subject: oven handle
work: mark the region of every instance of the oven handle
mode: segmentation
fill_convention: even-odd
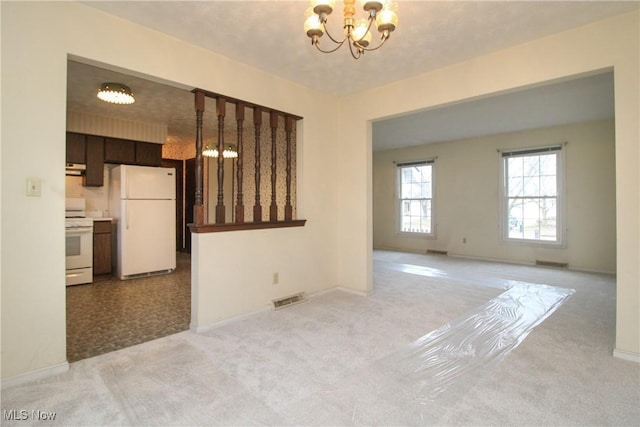
[[[69,234],[79,234],[92,233],[93,231],[93,227],[89,226],[85,226],[87,227],[72,227],[66,228],[66,233]]]

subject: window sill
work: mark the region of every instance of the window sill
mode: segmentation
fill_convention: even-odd
[[[566,248],[566,244],[561,241],[550,241],[527,239],[508,239],[503,238],[502,243],[509,245],[523,246],[534,247],[543,247],[553,249],[562,249]]]
[[[267,229],[276,228],[301,227],[305,225],[306,219],[301,220],[281,221],[259,222],[236,223],[214,224],[204,224],[200,225],[192,224],[187,224],[192,233],[206,233],[221,232],[245,230]]]
[[[400,238],[407,238],[426,239],[436,239],[436,237],[434,233],[424,233],[410,232],[406,232],[398,231],[400,232],[396,232],[396,236]]]

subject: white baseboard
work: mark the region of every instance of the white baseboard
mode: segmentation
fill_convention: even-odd
[[[20,385],[39,380],[63,373],[69,370],[69,362],[65,362],[53,366],[42,368],[0,380],[0,388],[12,387],[18,385]]]
[[[613,355],[614,357],[633,362],[640,363],[640,354],[623,350],[615,349],[614,348]]]
[[[356,290],[351,288],[339,286],[333,289],[353,294],[360,296],[366,297],[372,295],[374,291],[373,290],[365,291]]]
[[[215,329],[220,327],[243,319],[248,318],[257,314],[272,310],[272,306],[268,306],[246,313],[235,316],[203,325],[198,325],[190,324],[190,330],[195,333],[204,333]]]
[[[191,324],[190,327],[191,332],[196,333],[204,333],[220,327],[264,312],[273,310],[273,307],[270,305],[253,311],[203,325],[197,325]],[[360,296],[370,296],[373,292],[373,290],[366,292],[339,286],[307,294],[308,298],[314,298],[327,293],[337,291],[341,291],[346,292]]]

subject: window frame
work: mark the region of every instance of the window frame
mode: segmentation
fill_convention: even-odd
[[[435,159],[424,159],[422,160],[394,162],[396,169],[396,175],[395,214],[395,226],[396,234],[402,237],[423,238],[427,238],[432,239],[436,237],[435,204]],[[406,199],[402,199],[402,169],[411,166],[431,166],[431,197],[422,199],[410,199],[413,200],[430,200],[430,232],[422,232],[406,231],[402,230],[402,202]]]
[[[500,233],[502,242],[511,244],[531,246],[554,247],[566,247],[566,236],[565,229],[566,213],[565,209],[566,201],[565,181],[566,171],[566,165],[564,143],[554,145],[514,149],[498,150],[500,154],[500,204]],[[520,157],[546,154],[556,154],[556,240],[543,240],[537,239],[509,237],[509,199],[507,181],[507,158]]]

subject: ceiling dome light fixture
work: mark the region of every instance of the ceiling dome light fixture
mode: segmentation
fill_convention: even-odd
[[[102,84],[100,89],[98,92],[97,97],[103,101],[118,104],[131,104],[135,102],[135,99],[131,90],[128,86],[119,83],[110,82]]]
[[[355,0],[344,0],[344,37],[340,41],[331,36],[326,27],[327,18],[332,12],[335,5],[335,0],[312,0],[310,8],[306,11],[305,16],[304,30],[314,46],[323,53],[330,53],[338,50],[347,40],[352,58],[359,59],[367,51],[376,50],[383,46],[397,26],[398,21],[397,10],[397,2],[390,0],[368,1],[359,1],[368,15],[367,19],[358,19],[354,18],[356,11]],[[369,47],[372,37],[370,30],[374,23],[381,36],[381,42],[376,47]],[[335,48],[328,50],[322,49],[319,44],[320,38],[326,33],[330,40],[336,44]]]
[[[227,144],[223,151],[223,158],[237,158],[238,154],[237,150],[233,144]],[[218,152],[217,148],[213,148],[210,145],[206,145],[202,153],[203,156],[217,158],[218,156]]]

